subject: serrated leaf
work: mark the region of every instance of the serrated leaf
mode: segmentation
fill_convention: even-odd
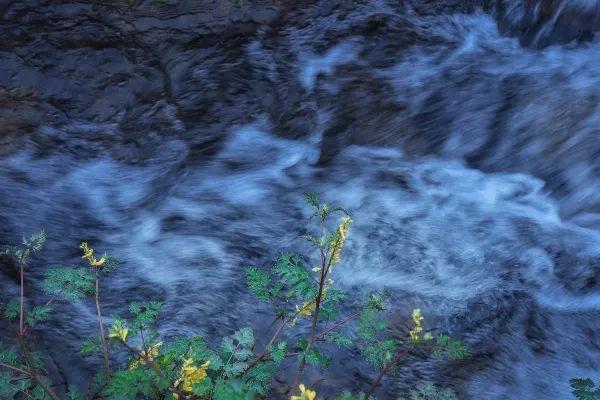
[[[284,359],[286,355],[286,346],[287,346],[285,342],[279,342],[276,347],[272,347],[269,349],[271,357],[272,357],[275,363],[279,363],[284,360]]]
[[[286,253],[281,253],[277,258],[274,269],[282,284],[290,290],[290,295],[299,297],[303,299],[311,299],[315,297],[318,289],[310,273],[305,268],[303,261],[298,255]]]
[[[137,331],[151,327],[156,321],[163,307],[163,303],[159,301],[150,301],[146,302],[134,302],[130,303],[129,308],[130,312],[135,316],[131,324],[132,331]]]
[[[258,363],[246,373],[247,378],[245,382],[247,386],[250,391],[255,392],[261,395],[265,395],[268,391],[269,387],[269,383],[272,377],[276,370],[275,363],[268,361],[264,361]]]
[[[20,308],[20,303],[18,299],[11,299],[4,309],[4,314],[3,312],[4,318],[11,320],[19,316]]]
[[[235,340],[240,344],[238,345],[245,347],[249,347],[253,345],[254,343],[254,337],[252,329],[248,327],[245,327],[235,332],[233,336]]]
[[[600,387],[597,387],[591,379],[587,378],[574,378],[570,380],[570,385],[573,390],[572,391],[573,395],[579,400],[600,400]]]
[[[327,291],[327,295],[324,300],[321,304],[320,309],[320,314],[324,319],[329,320],[334,320],[338,315],[340,310],[341,304],[347,297],[345,293],[341,291],[333,289]]]
[[[437,342],[433,354],[434,358],[441,358],[446,357],[452,359],[462,359],[468,357],[470,354],[469,350],[458,340],[453,338],[448,335],[441,334],[437,338]]]
[[[228,355],[233,354],[233,353],[235,349],[235,345],[232,337],[226,337],[222,339],[222,341],[220,347],[221,352],[222,352]]]
[[[367,344],[362,350],[362,352],[366,359],[374,366],[379,369],[385,365],[393,360],[396,354],[398,347],[398,342],[394,339],[390,339],[388,340],[384,340]]]
[[[304,354],[304,357],[307,363],[322,367],[327,367],[329,364],[329,360],[318,348],[314,347],[312,347],[310,351]]]
[[[249,363],[245,362],[236,361],[225,365],[223,368],[225,375],[225,376],[230,377],[229,378],[238,376],[242,374],[246,369]]]
[[[387,328],[387,321],[383,319],[379,310],[375,310],[370,308],[366,308],[359,314],[358,323],[359,327],[358,332],[358,336],[365,340],[374,340],[378,334]]]
[[[25,316],[26,321],[29,327],[33,327],[47,318],[49,314],[52,310],[52,307],[48,305],[44,305],[40,306],[36,306],[31,309],[31,311],[27,312]]]
[[[269,289],[269,287],[271,280],[270,276],[265,272],[252,267],[248,267],[245,269],[246,275],[247,285],[250,290],[258,299],[262,301],[266,301],[270,300],[271,296]]]
[[[31,386],[31,382],[27,379],[16,379],[15,375],[10,371],[0,369],[0,399],[15,399],[18,393],[26,389]]]
[[[98,339],[88,339],[84,341],[80,347],[79,354],[84,357],[97,353],[100,351],[100,344]]]
[[[215,381],[214,396],[214,400],[255,400],[255,392],[244,382],[238,379],[233,379],[227,380],[220,378]]]
[[[16,347],[12,346],[8,347],[4,347],[3,343],[0,341],[0,362],[13,366],[18,366],[18,351]]]
[[[69,385],[68,387],[67,398],[70,400],[85,400],[86,396],[84,394],[78,387],[73,385]]]
[[[453,390],[449,388],[439,388],[428,382],[426,382],[419,385],[416,390],[411,390],[410,395],[410,400],[458,400]]]
[[[63,300],[72,301],[83,298],[94,293],[94,284],[95,278],[90,268],[58,268],[47,271],[43,286],[44,292],[50,295],[55,296]]]
[[[339,347],[349,347],[353,344],[352,343],[351,339],[346,335],[340,332],[331,332],[325,337],[325,341],[328,343],[337,345]]]

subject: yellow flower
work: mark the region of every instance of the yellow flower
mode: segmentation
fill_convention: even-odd
[[[349,216],[345,216],[342,221],[342,223],[338,226],[336,234],[330,241],[331,255],[331,264],[334,265],[339,263],[340,259],[341,251],[344,245],[350,224],[353,222]]]
[[[316,392],[306,388],[304,384],[299,384],[300,393],[301,391],[300,396],[291,396],[291,400],[315,400],[316,398]]]
[[[104,265],[106,258],[107,257],[103,256],[99,259],[97,259],[93,256],[94,250],[93,248],[89,247],[88,243],[86,242],[82,242],[80,246],[84,253],[82,257],[84,259],[89,263],[89,265],[95,268],[98,268]]]
[[[90,265],[94,267],[99,267],[105,264],[105,258],[104,256],[99,259],[95,259],[95,258],[90,259]]]
[[[417,308],[413,310],[412,315],[414,326],[409,332],[410,338],[414,341],[418,341],[421,339],[420,335],[423,330],[421,324],[424,319],[421,313],[421,310]],[[424,338],[425,340],[429,340],[431,338],[431,334],[426,334]]]
[[[195,367],[193,359],[185,359],[180,373],[180,378],[176,381],[175,386],[182,385],[182,390],[188,393],[192,392],[194,385],[202,381],[207,375],[207,369],[210,364],[210,361],[207,361],[199,367]],[[179,397],[175,394],[173,394],[175,398]]]
[[[300,316],[310,317],[312,315],[312,311],[315,307],[316,303],[314,300],[310,302],[305,302],[300,308],[297,304],[296,306],[296,310]]]
[[[95,251],[91,248],[89,246],[87,242],[82,242],[80,246],[80,247],[84,252],[84,256],[83,254],[82,258],[87,259],[93,256],[93,251]]]
[[[129,329],[126,327],[124,325],[121,321],[117,321],[115,322],[114,322],[112,327],[110,331],[109,332],[109,338],[113,338],[118,339],[123,342],[125,342],[128,334]]]
[[[140,359],[133,362],[130,366],[130,370],[134,370],[140,365],[145,365],[149,362],[153,361],[157,357],[160,346],[162,346],[163,342],[159,342],[146,351],[142,350],[140,355]]]

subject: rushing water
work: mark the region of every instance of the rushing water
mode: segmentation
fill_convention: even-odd
[[[432,326],[464,339],[475,355],[468,361],[443,364],[413,358],[380,392],[381,398],[398,398],[419,378],[455,387],[461,399],[571,399],[568,380],[577,376],[600,377],[600,109],[600,41],[594,39],[534,48],[498,28],[499,17],[482,9],[422,12],[416,7],[395,8],[391,3],[372,1],[349,9],[342,20],[332,15],[317,16],[307,24],[291,24],[280,29],[290,48],[283,51],[264,30],[216,63],[216,72],[244,68],[225,77],[244,87],[259,87],[257,94],[268,99],[271,84],[280,95],[271,106],[311,127],[304,135],[286,134],[268,112],[245,114],[246,98],[224,110],[241,116],[217,126],[219,140],[199,141],[183,131],[203,132],[204,119],[183,118],[200,87],[215,71],[190,59],[190,53],[168,54],[167,73],[187,76],[186,85],[172,84],[171,105],[158,100],[150,111],[140,105],[140,137],[128,137],[128,126],[117,120],[69,116],[59,124],[42,124],[0,159],[0,242],[7,242],[45,227],[49,244],[32,265],[37,278],[45,267],[79,263],[78,244],[83,238],[125,262],[104,288],[105,309],[123,313],[129,300],[158,298],[166,302],[166,317],[159,328],[164,336],[201,332],[212,339],[249,324],[259,329],[270,311],[254,302],[244,286],[243,266],[268,265],[279,250],[308,250],[301,238],[308,213],[300,194],[312,191],[349,209],[355,221],[335,282],[358,297],[387,285],[394,294],[394,327],[401,332],[408,324],[409,310],[419,306]],[[85,303],[61,309],[68,318],[53,322],[43,336],[65,374],[82,379],[81,365],[66,362],[65,351],[76,351],[79,340],[94,331],[93,312]],[[362,389],[372,374],[356,354],[345,355],[326,373],[321,394],[344,388]],[[322,44],[327,26],[358,26],[369,18],[383,22],[384,32],[358,29]],[[538,43],[551,31],[561,12],[575,6],[595,7],[593,0],[562,5],[529,42]],[[510,2],[505,17],[517,25],[525,3]],[[8,272],[0,280],[1,296],[17,292],[15,281]],[[161,113],[166,129],[144,114]],[[286,100],[285,91],[302,93],[297,103]],[[409,31],[418,38],[396,47]],[[4,51],[1,71],[14,61]],[[32,81],[23,74],[16,77],[23,87]],[[286,50],[298,55],[294,62],[285,61]],[[318,380],[322,373],[314,371],[307,379]],[[296,116],[297,107],[313,111]],[[291,78],[282,84],[283,68]]]

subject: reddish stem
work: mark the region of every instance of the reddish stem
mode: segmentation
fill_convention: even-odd
[[[391,367],[399,361],[401,357],[409,353],[414,347],[412,346],[398,352],[397,356],[390,362],[384,365],[384,367],[377,377],[376,379],[364,397],[367,399],[372,395],[374,391],[380,384],[382,380],[387,373]]]
[[[19,261],[20,267],[20,309],[19,330],[19,334],[23,336],[24,330],[24,262],[22,254]],[[24,251],[26,250],[21,250]]]

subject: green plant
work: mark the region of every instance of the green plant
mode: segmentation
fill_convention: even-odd
[[[0,347],[0,398],[60,399],[59,393],[48,377],[42,352],[35,351],[34,329],[50,315],[54,301],[74,302],[92,298],[98,321],[98,336],[90,338],[82,344],[79,355],[85,357],[100,354],[103,361],[103,369],[95,373],[84,390],[71,385],[64,395],[72,399],[112,398],[117,399],[161,399],[236,400],[264,398],[268,395],[273,376],[283,362],[295,361],[295,375],[288,389],[292,400],[314,400],[318,393],[302,384],[305,368],[326,368],[329,364],[330,347],[358,348],[369,362],[378,370],[378,374],[366,393],[344,393],[337,399],[344,400],[371,399],[374,392],[388,374],[413,350],[428,351],[431,356],[457,359],[468,356],[468,351],[460,342],[444,334],[435,335],[424,328],[424,319],[419,308],[412,311],[413,326],[406,335],[391,334],[387,322],[390,293],[385,289],[367,296],[359,307],[343,315],[341,306],[350,296],[337,288],[332,278],[333,269],[343,270],[341,256],[352,221],[347,211],[338,206],[320,203],[315,195],[305,195],[318,229],[315,235],[306,235],[305,239],[315,248],[316,266],[299,254],[281,253],[270,270],[252,266],[245,269],[248,288],[260,302],[271,303],[274,315],[271,331],[257,337],[251,328],[242,328],[224,337],[216,348],[210,347],[201,336],[181,337],[165,343],[155,328],[163,307],[160,301],[131,302],[127,316],[111,316],[107,326],[101,305],[100,292],[103,277],[115,269],[118,262],[105,254],[97,258],[93,248],[85,241],[80,246],[86,266],[48,269],[42,287],[49,300],[39,306],[28,307],[24,290],[25,270],[30,254],[41,249],[46,236],[42,233],[33,236],[17,248],[9,248],[4,252],[15,260],[21,275],[20,296],[2,307],[2,315],[8,326],[13,328],[15,340]],[[433,389],[428,385],[414,391],[414,399],[450,399],[448,392],[440,391],[445,397],[426,397]],[[116,364],[118,351],[129,355],[126,363]],[[286,339],[291,329],[302,338],[291,343]],[[338,224],[332,221],[333,215],[342,215]]]
[[[591,379],[587,378],[575,378],[570,380],[570,384],[574,395],[578,400],[600,400],[600,389]]]
[[[453,390],[447,388],[441,389],[429,382],[426,382],[419,385],[416,389],[411,391],[410,400],[458,400]]]

